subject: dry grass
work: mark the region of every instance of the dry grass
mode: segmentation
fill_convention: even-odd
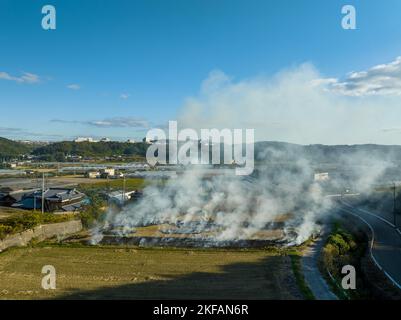
[[[189,298],[290,299],[297,298],[298,294],[287,257],[273,251],[255,250],[234,250],[212,249],[202,250],[123,247],[74,247],[50,246],[48,247],[22,248],[10,250],[0,254],[0,299],[33,299],[54,298],[109,299]],[[57,272],[57,290],[46,290],[41,289],[41,270],[44,265],[53,265]]]
[[[135,228],[135,232],[130,235],[132,237],[137,237],[141,238],[144,237],[167,238],[206,238],[210,237],[211,238],[216,237],[221,230],[219,229],[216,231],[205,231],[198,233],[179,233],[179,229],[173,225],[167,224],[162,224],[158,225],[154,225]],[[244,234],[244,239],[253,240],[275,240],[283,238],[284,234],[282,229],[275,229],[271,230],[263,230],[259,231],[254,234],[246,236]],[[162,230],[167,230],[170,232],[163,233]]]
[[[26,211],[19,209],[12,208],[8,207],[0,207],[0,220],[14,216],[26,212]]]

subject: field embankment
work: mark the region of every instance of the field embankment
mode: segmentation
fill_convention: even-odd
[[[78,232],[82,230],[82,224],[80,220],[72,220],[63,222],[40,225],[36,226],[32,228],[18,233],[9,235],[0,240],[0,252],[6,249],[13,247],[26,246],[32,241],[42,241],[54,237],[62,238],[68,235]]]

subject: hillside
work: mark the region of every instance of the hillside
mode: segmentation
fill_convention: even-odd
[[[320,144],[308,145],[302,145],[279,142],[269,142],[265,141],[255,143],[255,156],[256,160],[272,162],[277,161],[294,161],[297,159],[303,158],[316,163],[323,163],[334,162],[338,164],[351,161],[358,162],[368,162],[373,159],[378,160],[394,162],[401,162],[401,146],[397,145],[378,145],[374,144],[352,145],[324,145]]]
[[[373,144],[355,145],[323,145],[319,144],[311,145],[302,145],[282,142],[270,141],[255,142],[255,160],[269,163],[276,162],[292,162],[298,159],[303,158],[316,163],[323,163],[334,162],[338,164],[342,162],[346,162],[352,159],[359,162],[366,160],[372,159],[396,162],[401,162],[401,146],[397,145],[377,145]],[[116,142],[117,141],[92,143],[88,142],[75,142],[69,141],[57,142],[42,146],[28,145],[0,137],[0,158],[7,159],[31,153],[45,160],[58,161],[63,161],[66,155],[70,155],[86,157],[97,157],[120,156],[145,157],[148,144],[140,142],[138,143]],[[223,148],[221,148],[221,155],[223,159]]]
[[[140,142],[141,143],[111,142],[98,142],[94,143],[88,142],[80,142],[65,141],[61,142],[58,142],[37,148],[33,152],[34,155],[45,157],[49,160],[60,160],[64,158],[64,156],[71,155],[86,157],[102,157],[119,155],[128,156],[139,156],[144,157],[146,153],[147,144]]]
[[[26,145],[15,141],[0,137],[0,159],[7,159],[17,157],[25,154],[29,154],[32,150],[32,146]]]

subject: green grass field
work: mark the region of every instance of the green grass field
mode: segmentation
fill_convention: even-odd
[[[84,191],[90,189],[90,190],[103,189],[123,189],[123,179],[111,179],[107,180],[103,179],[100,181],[94,179],[88,183],[83,183],[79,185],[79,188]],[[156,183],[156,181],[149,182],[142,178],[130,178],[126,179],[125,186],[127,191],[142,189],[147,185],[151,183]]]
[[[48,245],[29,248],[17,248],[0,253],[0,299],[44,299],[51,298],[74,299],[146,299],[157,298],[161,299],[192,298],[284,299],[295,299],[300,297],[292,271],[289,257],[281,254],[277,251],[258,250],[188,249],[120,247],[81,247]],[[57,273],[57,290],[45,290],[41,288],[41,270],[44,265],[54,265]]]

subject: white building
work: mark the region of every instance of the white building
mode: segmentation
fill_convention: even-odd
[[[95,140],[91,137],[78,137],[73,141],[78,143],[81,142],[95,142]]]
[[[92,179],[98,178],[100,177],[100,173],[97,171],[91,171],[86,173],[86,177]]]
[[[112,201],[122,205],[127,201],[131,200],[131,199],[135,194],[138,191],[133,191],[125,192],[125,193],[121,190],[119,191],[115,191],[109,194],[108,193],[108,197],[109,201]]]
[[[325,172],[321,173],[315,173],[314,176],[314,181],[325,181],[329,180],[329,173]]]
[[[115,174],[115,169],[113,168],[105,168],[100,170],[100,177],[102,178],[106,178],[110,176],[114,176]]]

